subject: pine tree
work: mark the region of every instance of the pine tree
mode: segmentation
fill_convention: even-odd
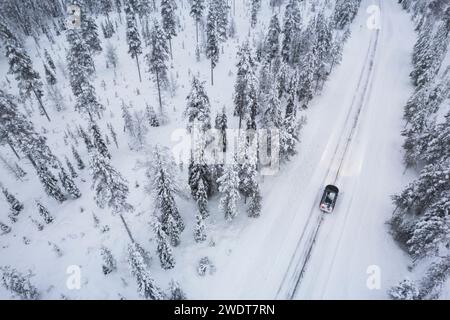
[[[151,164],[147,172],[147,176],[150,182],[150,190],[154,199],[155,206],[160,212],[160,221],[163,229],[169,237],[172,245],[176,247],[179,243],[179,237],[185,226],[183,221],[180,215],[174,199],[175,187],[174,174],[175,166],[174,161],[170,155],[168,150],[164,149],[157,145],[154,150]]]
[[[44,67],[46,79],[47,84],[51,86],[54,86],[57,82],[56,77],[54,73],[47,64],[44,63]]]
[[[2,187],[2,191],[6,199],[10,206],[10,212],[9,216],[13,223],[17,221],[17,217],[23,209],[24,207],[23,203],[20,202],[13,194],[9,193],[7,189]]]
[[[389,290],[389,295],[391,299],[396,300],[418,300],[419,298],[419,290],[416,285],[415,283],[408,279],[406,279],[402,281],[397,285]]]
[[[212,1],[211,5],[215,7],[214,8],[216,19],[217,27],[217,31],[218,41],[223,42],[227,40],[228,36],[227,31],[228,33],[228,26],[229,8],[228,4],[226,0],[212,0]]]
[[[267,105],[262,115],[262,122],[263,128],[268,129],[279,129],[282,124],[282,120],[281,103],[278,97],[278,93],[274,85],[272,85],[269,96],[267,99]]]
[[[170,296],[170,300],[186,300],[186,296],[182,289],[181,288],[178,282],[177,282],[172,279],[170,283],[170,289],[169,287]]]
[[[161,289],[157,287],[154,280],[149,273],[148,266],[145,262],[143,257],[141,253],[137,247],[137,244],[133,242],[134,243],[130,244],[128,249],[129,255],[129,263],[132,274],[136,279],[138,288],[140,295],[146,299],[157,300],[163,300],[165,296]]]
[[[44,55],[46,63],[53,72],[56,72],[56,67],[54,62],[52,58],[48,52],[47,49],[44,49]]]
[[[67,57],[69,75],[72,91],[76,98],[76,102],[75,109],[83,114],[87,114],[90,119],[93,119],[94,114],[100,116],[100,111],[105,108],[97,101],[95,89],[91,83],[91,78],[95,71],[94,64],[89,47],[78,30],[69,30],[67,32],[67,38],[70,48]]]
[[[173,60],[171,39],[177,35],[176,28],[176,15],[177,5],[175,0],[161,0],[161,8],[162,26],[166,36],[169,42],[170,54]]]
[[[20,159],[19,152],[28,158],[36,169],[41,162],[47,166],[58,167],[58,161],[46,144],[46,139],[35,131],[33,125],[23,114],[19,112],[15,99],[11,96],[0,90],[0,113],[2,116],[0,119],[0,143],[8,145],[19,160]]]
[[[331,65],[331,58],[330,54],[332,45],[332,33],[329,21],[325,17],[322,12],[318,14],[315,24],[316,33],[315,31],[316,38],[315,45],[313,49],[314,53],[317,63],[315,73],[316,85],[316,89],[320,87],[320,83],[324,83],[328,76],[329,65]]]
[[[196,224],[194,230],[194,238],[196,242],[202,242],[206,240],[207,239],[205,223],[205,219],[202,215],[200,211],[201,210],[198,210],[195,217],[196,219]]]
[[[296,146],[299,141],[300,124],[298,120],[297,115],[296,108],[294,100],[296,99],[292,96],[288,99],[288,103],[286,107],[285,117],[283,121],[282,126],[280,130],[280,155],[284,160],[288,160],[296,154]]]
[[[42,112],[50,122],[50,119],[42,100],[44,94],[42,89],[43,85],[37,72],[33,68],[32,62],[22,45],[14,35],[8,28],[3,21],[0,24],[0,37],[3,41],[5,49],[5,53],[9,63],[9,73],[14,74],[15,78],[18,83],[19,90],[21,97],[25,99],[30,97],[32,93],[37,100]]]
[[[77,167],[79,170],[83,170],[85,167],[85,165],[81,158],[79,154],[73,145],[72,144],[72,148],[71,146],[73,156],[76,161],[77,165]]]
[[[100,129],[97,124],[93,121],[90,123],[90,127],[92,138],[93,144],[94,146],[100,154],[102,156],[106,158],[111,159],[111,156],[104,140],[100,131]]]
[[[58,181],[55,177],[46,166],[47,165],[41,164],[36,167],[37,172],[39,179],[44,187],[44,189],[48,196],[49,196],[62,203],[63,202],[67,199],[60,188],[57,183]]]
[[[167,68],[168,70],[167,64],[169,51],[167,47],[166,36],[164,30],[160,27],[159,22],[155,20],[152,28],[150,37],[151,41],[151,49],[150,53],[146,55],[146,58],[150,73],[154,76],[154,80],[157,86],[159,103],[161,114],[163,111],[163,107],[161,94],[161,90],[167,83]]]
[[[32,275],[30,271],[26,276],[9,266],[1,267],[0,270],[2,274],[1,278],[1,282],[4,287],[18,297],[23,300],[40,300],[40,294],[36,287],[31,284],[30,279]]]
[[[81,34],[85,42],[88,47],[91,54],[96,54],[102,51],[102,49],[98,33],[98,28],[93,18],[83,13],[82,10],[81,19]]]
[[[301,23],[301,15],[299,6],[297,0],[290,0],[286,7],[284,19],[283,24],[283,31],[282,29],[283,36],[281,52],[282,57],[285,62],[290,62],[291,60],[292,41],[294,40],[296,34],[300,33]]]
[[[152,127],[159,127],[160,125],[160,123],[155,111],[153,107],[148,104],[146,106],[146,115],[148,122],[148,124]]]
[[[208,10],[206,26],[207,43],[206,44],[206,57],[212,62],[210,63],[211,69],[211,85],[214,85],[214,76],[213,71],[217,64],[219,60],[219,48],[218,46],[219,42],[217,26],[217,19],[214,5],[211,3]]]
[[[75,183],[72,179],[67,173],[65,169],[61,167],[59,175],[59,178],[64,189],[73,199],[77,199],[81,197],[81,193]]]
[[[91,173],[93,180],[92,189],[95,190],[95,198],[97,205],[101,208],[105,208],[106,205],[112,210],[113,214],[121,214],[125,212],[129,212],[133,210],[133,208],[127,201],[129,190],[127,182],[117,170],[113,168],[108,159],[100,154],[95,148],[91,152],[91,159],[90,163]]]
[[[48,209],[39,201],[36,201],[37,209],[38,207],[39,214],[43,219],[46,224],[49,224],[53,222],[54,220],[53,216],[49,213]]]
[[[102,266],[102,270],[104,275],[107,275],[117,270],[117,263],[110,250],[102,245],[101,250],[101,255],[103,263]]]
[[[314,55],[312,52],[308,52],[302,61],[302,67],[300,70],[298,78],[298,93],[297,91],[298,100],[303,103],[304,106],[307,106],[313,97],[313,88],[314,76],[316,68],[316,60]]]
[[[156,236],[157,248],[157,252],[160,260],[161,266],[164,270],[166,270],[174,268],[175,264],[174,258],[170,247],[167,240],[167,235],[163,229],[161,224],[156,218],[152,223],[154,231]]]
[[[334,23],[337,29],[341,30],[347,27],[353,20],[358,10],[361,0],[337,0],[334,13]]]
[[[78,176],[78,175],[72,164],[69,159],[68,159],[66,155],[65,158],[66,165],[69,171],[71,177],[73,178],[77,178]]]
[[[261,0],[251,0],[251,26],[254,27],[256,26],[257,20],[257,16],[259,11],[261,7]]]
[[[270,23],[269,28],[265,42],[265,53],[267,61],[271,64],[274,59],[279,56],[280,46],[279,38],[280,36],[281,31],[277,14],[274,14],[271,19]]]
[[[184,112],[184,116],[188,119],[187,129],[190,133],[195,126],[199,126],[198,129],[204,131],[205,131],[211,128],[210,117],[210,108],[211,110],[210,102],[205,90],[204,86],[204,82],[201,82],[198,78],[194,76],[192,80],[192,85],[191,90],[187,98],[187,104],[186,108]]]
[[[119,148],[118,144],[117,135],[111,123],[108,123],[107,126],[110,133],[113,139],[114,143],[116,146],[116,148]]]
[[[246,199],[249,198],[250,202],[247,211],[249,217],[257,217],[260,215],[261,207],[261,198],[258,181],[257,160],[257,147],[254,140],[254,137],[248,139],[246,135],[242,135],[240,143],[242,151],[239,153],[243,154],[239,172],[239,189]]]
[[[239,191],[239,185],[238,168],[235,162],[228,164],[224,169],[224,173],[218,180],[219,186],[219,190],[222,194],[219,207],[223,212],[226,220],[231,221],[237,214],[237,202],[240,198]]]
[[[201,21],[205,7],[205,0],[193,0],[191,6],[190,14],[193,19],[195,20],[196,26],[196,45],[198,49],[199,43],[199,24]]]
[[[215,119],[215,129],[220,131],[220,136],[220,142],[219,142],[222,147],[222,152],[226,152],[227,148],[227,135],[226,131],[228,127],[227,124],[227,118],[225,106],[222,110],[222,113],[218,113]]]
[[[125,8],[127,27],[126,36],[129,49],[128,52],[131,56],[131,58],[135,59],[136,61],[138,72],[140,82],[142,82],[141,74],[140,70],[139,57],[142,53],[142,50],[140,36],[137,28],[137,24],[135,16],[135,12],[127,0],[125,3]]]
[[[239,117],[239,128],[242,128],[242,122],[250,112],[252,107],[257,103],[256,90],[258,86],[257,79],[255,72],[256,64],[249,47],[249,43],[245,42],[238,51],[237,76],[234,94],[234,115]]]

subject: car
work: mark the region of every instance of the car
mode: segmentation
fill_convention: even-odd
[[[333,211],[338,197],[339,191],[339,190],[336,186],[332,185],[327,185],[323,193],[319,207],[321,211],[328,213],[334,212]]]

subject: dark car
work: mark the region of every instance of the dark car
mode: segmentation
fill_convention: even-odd
[[[339,193],[339,189],[336,186],[332,185],[327,185],[325,188],[320,204],[320,210],[324,212],[331,213],[334,209],[337,199]]]

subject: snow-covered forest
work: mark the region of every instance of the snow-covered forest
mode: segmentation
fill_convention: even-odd
[[[450,297],[450,58],[450,2],[446,0],[0,0],[0,191],[0,299],[330,299],[434,299]],[[324,186],[334,184],[340,189],[331,214],[319,211]]]

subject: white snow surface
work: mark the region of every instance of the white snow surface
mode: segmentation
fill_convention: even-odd
[[[411,180],[402,163],[402,109],[413,90],[408,77],[411,67],[409,63],[415,36],[410,18],[395,1],[363,0],[357,17],[351,28],[352,34],[345,46],[342,63],[333,72],[320,96],[316,97],[305,114],[308,120],[302,132],[299,154],[283,167],[279,174],[262,178],[263,207],[261,217],[253,219],[247,217],[244,210],[229,224],[218,209],[217,196],[209,202],[211,217],[207,222],[208,241],[199,245],[193,239],[196,205],[188,196],[186,163],[179,173],[186,197],[177,197],[176,201],[187,226],[182,235],[180,247],[174,248],[176,267],[168,271],[162,270],[155,252],[154,236],[149,223],[152,212],[152,203],[144,188],[147,183],[143,169],[136,165],[138,160],[145,161],[154,144],[173,145],[170,136],[175,129],[184,128],[187,121],[182,117],[192,74],[199,74],[204,81],[213,107],[212,117],[225,106],[232,126],[236,124],[232,102],[237,47],[250,35],[254,36],[267,27],[272,13],[267,1],[263,1],[257,30],[250,30],[248,1],[236,1],[237,38],[225,42],[215,74],[216,86],[209,85],[209,62],[204,57],[197,63],[194,54],[195,26],[186,8],[180,8],[180,22],[182,29],[173,42],[174,59],[170,71],[179,87],[175,96],[165,95],[165,108],[170,123],[148,132],[146,150],[129,151],[127,134],[122,134],[121,99],[133,105],[133,110],[144,110],[146,101],[158,109],[156,88],[143,71],[143,82],[139,83],[134,62],[127,53],[124,25],[110,40],[118,48],[119,62],[115,86],[113,70],[104,66],[104,51],[95,59],[97,76],[95,84],[100,101],[106,106],[105,116],[100,124],[106,134],[106,123],[111,122],[119,135],[119,150],[111,143],[112,163],[129,181],[130,201],[137,210],[126,217],[135,238],[153,256],[150,271],[159,286],[166,290],[171,279],[177,280],[189,298],[196,299],[284,299],[288,298],[301,299],[385,299],[389,288],[409,274],[407,267],[410,260],[389,235],[386,223],[394,209],[390,197]],[[58,299],[64,296],[71,299],[139,299],[136,284],[128,268],[126,248],[129,241],[118,217],[95,206],[88,169],[82,171],[76,181],[83,194],[81,199],[57,204],[45,195],[30,165],[21,159],[20,164],[29,172],[24,182],[18,182],[0,167],[1,182],[24,203],[25,207],[11,233],[0,237],[0,265],[11,265],[23,272],[30,269],[34,275],[31,280],[43,294],[43,299]],[[51,110],[53,122],[49,123],[35,112],[33,120],[38,130],[45,126],[50,147],[62,159],[63,154],[72,159],[69,147],[62,140],[66,124],[85,123],[73,109],[74,101],[68,81],[59,69],[58,83],[66,100],[66,110],[61,113]],[[38,51],[42,54],[44,47],[50,47],[57,64],[64,64],[66,41],[62,35],[54,46],[42,41],[40,50],[30,40],[27,47],[40,74],[44,76]],[[330,183],[335,183],[341,190],[335,211],[324,216],[317,207],[323,188]],[[40,199],[56,219],[42,231],[38,231],[27,217],[39,218],[34,202]],[[100,248],[103,244],[111,249],[118,263],[118,271],[105,277],[101,269]],[[365,25],[368,17],[366,10],[372,3],[381,7],[381,30],[371,30]],[[81,266],[82,284],[80,290],[71,290],[65,285],[69,276],[66,272],[69,265]],[[209,256],[218,270],[213,274],[201,278],[196,271],[198,261],[205,256]],[[380,270],[381,287],[371,290],[366,284],[374,265]],[[110,226],[110,232],[102,233],[93,227],[93,212],[99,217],[101,224]],[[0,221],[7,222],[7,203],[0,198]],[[64,254],[58,258],[49,245],[49,241],[57,243]],[[0,58],[0,74],[6,74],[7,63],[3,54]],[[0,152],[13,162],[14,157],[6,147],[1,147]],[[12,295],[0,285],[0,298],[9,299]],[[79,150],[87,164],[87,155],[80,139]],[[12,92],[16,92],[3,79],[2,85]],[[23,236],[32,241],[24,245]],[[101,87],[102,79],[106,84],[106,90]]]

